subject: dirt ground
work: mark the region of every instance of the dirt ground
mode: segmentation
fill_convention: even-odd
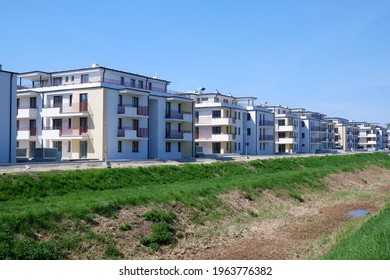
[[[372,215],[390,202],[390,171],[377,167],[371,167],[365,170],[349,173],[332,174],[324,178],[323,182],[328,186],[328,190],[303,190],[304,202],[299,202],[289,197],[282,191],[276,193],[269,191],[264,191],[256,197],[248,199],[245,194],[236,190],[220,195],[227,217],[217,222],[207,222],[202,225],[196,225],[191,222],[191,211],[179,204],[174,204],[164,209],[173,211],[176,215],[176,231],[177,241],[172,245],[163,247],[157,252],[152,252],[140,244],[140,236],[150,234],[150,222],[144,221],[142,214],[146,212],[147,208],[132,208],[120,210],[116,218],[112,219],[101,217],[97,218],[94,230],[99,233],[108,233],[115,241],[117,247],[125,259],[279,259],[307,259],[316,258],[328,249],[334,241],[335,233],[353,219],[347,215],[348,211],[361,209],[368,210],[371,214],[359,219],[365,219]],[[85,258],[85,256],[75,256],[75,258]]]

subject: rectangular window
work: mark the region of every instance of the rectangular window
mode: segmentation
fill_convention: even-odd
[[[247,121],[250,121],[251,120],[251,116],[250,113],[247,113]]]
[[[181,144],[182,143],[178,142],[178,152],[181,152]]]
[[[305,137],[305,133],[302,133],[301,138],[304,139]]]
[[[208,101],[208,97],[202,97],[201,100],[204,101]]]
[[[53,85],[56,86],[63,84],[62,83],[62,77],[55,77],[57,78],[53,78]]]
[[[305,124],[303,120],[301,123],[301,127],[305,127]]]
[[[143,89],[144,87],[144,82],[142,80],[138,80],[138,88],[139,88]]]
[[[166,152],[171,152],[171,142],[166,142]]]
[[[178,112],[181,113],[181,104],[178,104]]]
[[[123,105],[123,96],[121,95],[119,95],[118,101],[118,105],[121,106]]]
[[[247,128],[247,136],[250,136],[251,134],[251,128]]]
[[[152,90],[152,83],[150,82],[148,82],[148,89],[151,90]]]
[[[238,146],[238,150],[241,150],[241,143],[239,141]]]
[[[178,132],[181,132],[181,125],[182,124],[178,123]]]
[[[74,82],[74,76],[71,76],[71,82]]]
[[[212,134],[221,134],[221,127],[219,126],[214,126],[216,127],[212,127]]]
[[[125,81],[124,82],[125,78],[124,77],[120,77],[120,84],[123,85],[124,85]]]
[[[118,141],[118,153],[121,153],[122,151],[122,141]]]
[[[62,152],[62,141],[53,141],[53,148],[55,148],[59,151],[57,152]]]
[[[69,98],[69,106],[72,106],[73,99],[73,95],[70,95]]]
[[[212,111],[212,118],[221,118],[221,111],[219,110],[217,111]]]
[[[131,87],[135,87],[135,79],[131,79],[130,81],[130,85]]]
[[[81,83],[88,83],[89,81],[89,74],[83,74],[85,75],[81,75]]]
[[[139,151],[139,142],[137,141],[133,141],[132,144],[132,152],[134,153],[138,153]]]
[[[68,82],[69,81],[69,77],[67,75],[65,78],[65,82]]]
[[[68,141],[68,147],[67,152],[70,153],[71,151],[71,141]]]
[[[71,129],[72,125],[72,120],[70,117],[68,120],[68,129]]]
[[[36,103],[37,99],[36,97],[31,97],[30,100],[30,108],[37,108],[37,101]]]
[[[19,141],[16,142],[16,147],[19,148]]]
[[[238,131],[238,135],[241,135],[241,128],[239,126]]]
[[[16,129],[19,130],[20,123],[19,120],[17,120],[16,125]]]
[[[122,118],[118,118],[118,129],[122,129]]]
[[[241,112],[238,112],[238,118],[240,121],[241,117]]]

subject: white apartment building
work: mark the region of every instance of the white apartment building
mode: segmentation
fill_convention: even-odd
[[[344,118],[336,117],[328,117],[325,119],[334,123],[335,127],[335,149],[342,149],[346,151],[355,150],[358,148],[358,142],[359,128],[356,123],[350,121]]]
[[[2,70],[2,66],[0,64],[0,126],[3,130],[2,135],[0,138],[0,164],[11,163],[16,163],[16,80],[17,74],[12,72]]]
[[[193,101],[185,97],[171,94],[166,91],[170,82],[165,80],[94,65],[89,68],[52,72],[34,71],[18,75],[19,80],[17,105],[18,133],[17,139],[19,148],[27,149],[28,156],[33,157],[34,148],[57,148],[63,160],[86,159],[109,160],[125,160],[154,158],[169,159],[176,159],[194,156],[194,144],[192,123],[193,119]]]
[[[385,149],[388,142],[388,138],[387,129],[383,127],[376,123],[360,122],[355,122],[359,128],[359,133],[358,138],[359,140],[358,145],[360,149],[367,150],[372,150]]]
[[[255,155],[268,155],[274,153],[274,118],[273,113],[266,109],[259,106],[253,105],[256,98],[250,97],[237,98],[230,95],[224,95],[218,92],[210,93],[204,93],[202,91],[195,93],[188,93],[189,97],[195,100],[195,125],[196,145],[202,147],[205,154],[228,154],[233,153]]]

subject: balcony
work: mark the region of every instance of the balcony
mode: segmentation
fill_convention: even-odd
[[[259,137],[259,141],[274,141],[275,138],[274,135],[260,135]]]
[[[37,135],[37,129],[35,128],[19,128],[17,131],[17,140],[28,140],[32,138],[33,137],[35,138]]]
[[[236,119],[234,118],[218,118],[206,117],[196,118],[196,125],[199,126],[212,126],[231,125],[235,125],[236,123]]]
[[[50,104],[44,105],[43,109],[42,110],[42,117],[62,116],[66,115],[67,116],[86,116],[90,113],[88,112],[89,107],[88,103],[75,103],[71,104],[67,103],[66,104],[60,103],[62,104]]]
[[[80,127],[70,127],[72,128],[66,127],[44,127],[42,131],[42,138],[49,139],[84,139],[88,138],[88,127],[82,126]]]
[[[147,106],[136,106],[132,104],[121,104],[123,105],[118,105],[118,109],[117,113],[124,116],[125,117],[130,117],[135,118],[133,117],[147,116],[149,115],[148,108]]]
[[[81,79],[69,82],[64,82],[64,78],[62,81],[55,81],[51,82],[47,81],[38,82],[40,81],[35,81],[29,84],[19,85],[17,87],[18,90],[47,87],[65,86],[76,85],[91,83],[105,83],[117,85],[130,88],[139,89],[150,91],[162,92],[166,92],[165,88],[160,88],[147,85],[149,84],[143,83],[141,84],[129,82],[123,82],[119,80],[103,78],[101,77],[89,77],[89,79],[83,81]]]
[[[275,127],[276,131],[281,132],[292,132],[297,130],[298,128],[297,126],[291,125],[278,125],[278,123]]]
[[[199,142],[226,142],[235,141],[236,139],[236,135],[234,134],[218,134],[204,135],[201,134],[196,136],[200,136],[194,141]]]
[[[141,128],[125,127],[121,127],[123,128],[118,128],[117,135],[118,138],[129,139],[127,140],[142,138],[148,138],[148,129],[146,128]]]
[[[192,141],[192,132],[190,131],[185,131],[171,130],[167,130],[165,136],[166,139],[170,139],[171,140],[175,139],[185,141]]]
[[[17,118],[20,119],[24,118],[31,119],[36,119],[38,114],[37,112],[38,112],[37,108],[23,107],[21,107],[21,106],[17,108]]]
[[[263,120],[265,121],[260,121],[259,124],[259,126],[274,126],[275,124],[275,122],[270,120]]]
[[[311,137],[310,141],[311,139],[311,143],[317,143],[321,142],[321,138],[315,137]]]
[[[275,144],[296,144],[297,142],[296,143],[296,138],[279,138],[277,137],[275,142],[277,143]]]
[[[192,122],[192,114],[189,112],[184,112],[176,110],[169,110],[171,111],[166,111],[166,116],[165,114],[166,119],[175,120],[179,120],[183,122]]]

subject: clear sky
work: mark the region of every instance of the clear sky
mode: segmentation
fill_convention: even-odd
[[[156,75],[171,82],[170,90],[189,91],[202,86],[208,91],[218,91],[239,96],[256,96],[259,103],[278,104],[293,107],[301,107],[333,116],[343,117],[352,120],[385,123],[390,122],[390,0],[320,0],[316,1],[288,0],[229,1],[202,0],[82,1],[12,1],[0,0],[1,35],[0,46],[0,62],[5,70],[20,72],[36,70],[51,71],[88,67],[95,62],[106,67],[152,76]]]

